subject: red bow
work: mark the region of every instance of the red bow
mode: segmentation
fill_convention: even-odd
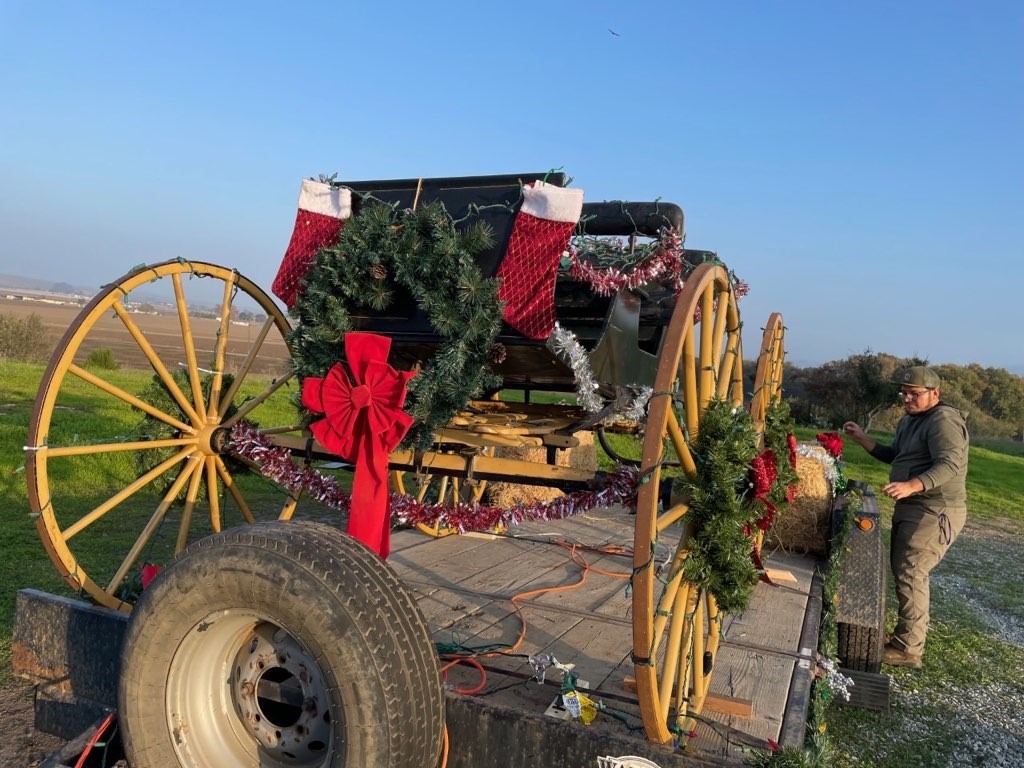
[[[843,447],[843,441],[838,432],[829,432],[827,433],[821,433],[816,436],[816,440],[828,451],[828,453],[837,459],[841,458]]]
[[[397,371],[386,363],[391,343],[389,338],[373,334],[353,332],[346,334],[344,340],[346,356],[355,384],[351,383],[341,364],[335,364],[323,378],[305,378],[302,390],[302,405],[311,410],[326,415],[309,426],[317,440],[331,452],[354,462],[356,466],[353,485],[348,532],[386,558],[390,550],[390,503],[388,491],[388,455],[402,440],[415,419],[403,411],[407,383],[416,372]]]

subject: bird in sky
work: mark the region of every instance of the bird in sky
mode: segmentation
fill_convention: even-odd
[[[620,37],[621,35],[610,28],[608,28],[608,31],[613,35],[617,37]]]

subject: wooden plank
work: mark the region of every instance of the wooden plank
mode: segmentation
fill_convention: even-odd
[[[797,580],[795,587],[760,582],[755,589],[755,594],[748,608],[741,613],[728,616],[723,623],[724,636],[730,644],[743,645],[745,641],[763,648],[774,648],[793,654],[800,654],[800,639],[813,569],[811,564],[788,558],[779,558],[780,562],[786,562],[787,569]]]
[[[798,579],[791,571],[782,569],[770,568],[765,568],[765,574],[773,583],[794,584],[798,584]]]
[[[706,698],[704,704],[704,712],[711,712],[719,714],[728,715],[744,718],[749,718],[753,717],[753,703],[748,699],[741,699],[733,697],[716,694],[709,694]]]
[[[730,727],[738,728],[753,738],[778,740],[790,682],[796,663],[795,659],[784,656],[754,652],[723,646],[719,651],[715,672],[711,679],[710,694],[752,701],[751,716],[740,719],[732,716],[722,715],[717,719]],[[730,740],[722,738],[723,754],[737,755],[741,754]]]

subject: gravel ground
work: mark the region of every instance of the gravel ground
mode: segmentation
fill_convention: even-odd
[[[991,659],[979,657],[965,658],[964,663],[981,670],[975,684],[947,683],[907,670],[882,669],[892,674],[890,715],[865,716],[853,736],[845,726],[838,745],[844,754],[843,764],[859,766],[911,766],[1009,768],[1024,768],[1024,605],[1020,583],[1024,531],[1000,526],[989,528],[973,527],[960,536],[932,577],[933,621],[943,621],[951,631],[977,630],[1003,657],[1021,661],[1003,670]]]

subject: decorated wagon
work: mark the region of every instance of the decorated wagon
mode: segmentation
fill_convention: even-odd
[[[126,645],[120,712],[132,765],[328,765],[335,755],[357,755],[365,765],[433,765],[443,727],[443,699],[432,642],[414,600],[385,564],[392,525],[417,526],[430,536],[513,527],[524,520],[565,518],[597,506],[622,505],[622,516],[635,515],[632,573],[632,650],[637,696],[649,740],[667,743],[701,711],[715,667],[723,609],[742,607],[758,578],[757,541],[777,494],[786,490],[785,434],[771,429],[772,409],[781,397],[783,321],[774,313],[765,326],[753,385],[745,392],[738,299],[746,287],[712,252],[683,248],[683,210],[670,203],[586,202],[560,172],[505,176],[340,183],[332,179],[303,182],[292,240],[273,286],[295,324],[267,293],[234,269],[184,259],[140,267],[101,290],[66,332],[44,374],[25,449],[31,504],[45,548],[67,582],[102,606],[135,613]],[[88,364],[91,351],[117,344],[142,356],[155,375],[145,391],[132,391],[121,372]],[[604,471],[559,460],[593,435],[610,460]],[[524,489],[515,504],[490,504],[486,488],[497,481]],[[102,413],[81,413],[79,400],[100,393],[107,405]],[[654,556],[668,530],[679,540],[665,560]],[[538,502],[527,487],[557,488],[557,497]]]

